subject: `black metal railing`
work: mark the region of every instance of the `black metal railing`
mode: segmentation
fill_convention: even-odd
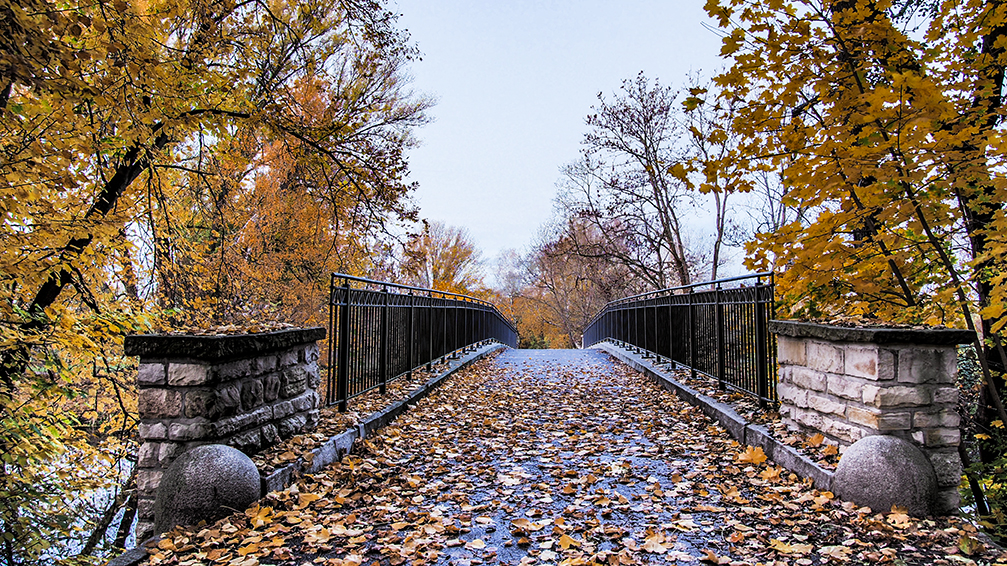
[[[333,274],[330,282],[328,374],[325,390],[326,405],[339,404],[339,411],[346,411],[349,399],[375,389],[384,393],[388,383],[423,366],[429,368],[436,359],[457,355],[464,350],[491,341],[497,341],[512,347],[517,346],[517,333],[514,325],[489,302],[460,294],[372,280],[341,274]]]
[[[717,380],[722,389],[729,387],[757,396],[762,406],[776,402],[776,351],[774,338],[768,331],[768,322],[773,316],[774,285],[773,274],[767,272],[655,291],[613,301],[594,317],[584,332],[583,343],[585,347],[607,340],[638,350],[647,357],[665,358],[696,373],[702,373]]]

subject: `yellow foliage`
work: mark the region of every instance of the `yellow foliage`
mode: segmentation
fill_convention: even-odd
[[[1005,141],[996,116],[1002,86],[992,84],[1007,57],[1003,47],[987,46],[984,57],[972,56],[974,48],[1004,23],[1004,12],[987,3],[967,3],[953,10],[935,11],[924,39],[907,36],[887,2],[864,0],[831,7],[809,0],[789,2],[709,1],[706,10],[729,30],[723,50],[733,56],[733,66],[715,79],[726,97],[743,106],[732,127],[744,137],[746,168],[754,173],[767,165],[782,172],[786,205],[804,211],[803,219],[757,235],[747,247],[749,269],[775,269],[779,274],[776,280],[782,316],[821,318],[844,316],[876,318],[897,323],[965,325],[978,304],[987,323],[999,329],[1007,292],[1001,276],[1007,248],[1001,235],[1006,227],[1002,207],[1007,198],[999,172],[1005,163]]]
[[[330,269],[365,270],[382,263],[384,225],[415,216],[406,198],[404,150],[428,103],[403,93],[401,67],[414,53],[381,5],[315,1],[248,4],[199,0],[116,0],[110,4],[29,0],[0,0],[0,33],[4,47],[0,62],[0,393],[0,456],[14,473],[0,473],[0,534],[18,562],[36,563],[48,545],[69,535],[85,538],[96,517],[73,515],[68,494],[126,481],[94,462],[125,459],[135,434],[135,361],[122,359],[121,336],[169,323],[201,322],[236,316],[279,317],[306,324],[322,319]]]

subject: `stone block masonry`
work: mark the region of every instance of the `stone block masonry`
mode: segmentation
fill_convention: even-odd
[[[956,513],[959,502],[958,488],[962,472],[957,450],[960,439],[957,405],[957,344],[972,342],[973,336],[970,331],[945,329],[852,328],[788,321],[771,321],[769,329],[777,335],[779,374],[778,394],[781,416],[790,428],[810,433],[820,433],[840,445],[847,446],[868,435],[883,434],[897,436],[915,444],[927,455],[937,475],[939,491],[936,507],[940,513]]]
[[[139,434],[142,442],[138,455],[137,485],[138,497],[137,540],[142,541],[154,534],[154,499],[163,472],[179,455],[196,446],[213,443],[230,445],[249,455],[318,424],[320,400],[317,391],[320,382],[318,341],[326,336],[323,328],[284,330],[259,334],[198,336],[194,335],[137,335],[125,337],[125,354],[141,357],[137,378],[139,393]]]

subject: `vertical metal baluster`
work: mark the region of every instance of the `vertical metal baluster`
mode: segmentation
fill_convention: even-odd
[[[336,306],[334,302],[335,296],[335,283],[336,277],[334,273],[330,277],[329,310],[329,320],[327,338],[328,338],[327,359],[326,406],[334,405],[336,394],[335,390],[336,386],[334,380],[335,376],[334,372],[335,360],[335,346],[337,338],[336,323]]]
[[[408,378],[411,378],[413,374],[414,362],[414,349],[416,340],[415,325],[415,304],[413,290],[410,288],[408,295],[408,324],[409,328],[408,333],[407,356]]]
[[[689,334],[688,338],[689,346],[689,358],[690,374],[692,378],[696,377],[695,341],[696,335],[694,309],[694,304],[693,289],[689,287],[688,294],[688,320]]]
[[[351,302],[350,295],[350,283],[347,279],[343,284],[344,301],[339,316],[338,359],[337,386],[336,397],[339,404],[337,409],[341,412],[347,412],[349,367],[349,353],[350,343],[349,339]]]
[[[427,371],[431,371],[434,356],[433,352],[434,322],[432,294],[428,292],[426,298],[427,304],[426,308],[428,313],[427,328],[427,358],[426,367]]]
[[[647,300],[644,300],[640,305],[640,310],[643,318],[642,325],[639,324],[639,320],[637,321],[639,326],[642,326],[642,332],[643,336],[640,340],[643,352],[643,358],[646,359],[650,357],[647,327]]]
[[[380,392],[383,396],[387,392],[388,370],[389,342],[389,326],[388,322],[389,310],[389,294],[387,286],[383,286],[381,294],[380,326],[379,365],[379,382]]]
[[[724,346],[724,307],[721,301],[721,287],[719,283],[715,290],[715,319],[716,331],[718,387],[722,390],[726,390],[725,373],[725,368],[726,354]]]
[[[674,308],[674,296],[673,294],[669,297],[667,306],[668,314],[668,333],[669,355],[672,370],[676,369],[674,334],[674,314],[673,316]]]
[[[771,363],[768,353],[768,335],[767,322],[768,318],[765,305],[760,299],[761,282],[757,282],[755,300],[756,352],[757,368],[756,368],[759,403],[761,408],[766,408],[769,395],[769,368]]]

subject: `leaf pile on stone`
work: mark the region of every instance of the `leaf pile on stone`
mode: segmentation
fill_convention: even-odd
[[[213,525],[174,530],[149,551],[148,564],[255,566],[269,564],[344,566],[455,564],[461,566],[500,564],[551,566],[659,564],[721,564],[763,566],[842,564],[1007,564],[1007,557],[983,541],[973,525],[957,517],[914,518],[897,508],[878,513],[840,500],[768,461],[761,449],[739,445],[705,415],[632,370],[591,351],[536,353],[510,351],[460,372],[406,414],[362,444],[360,451]]]
[[[937,329],[945,329],[949,327],[942,325],[932,325],[934,326],[901,323],[897,323],[876,318],[862,316],[838,314],[825,318],[811,318],[806,321],[824,325],[854,328],[896,329],[930,330]]]
[[[166,333],[170,335],[190,335],[205,336],[226,335],[253,334],[266,333],[295,328],[295,325],[289,323],[273,321],[256,321],[252,320],[239,324],[235,324],[200,326],[194,326],[183,328],[169,329]]]

